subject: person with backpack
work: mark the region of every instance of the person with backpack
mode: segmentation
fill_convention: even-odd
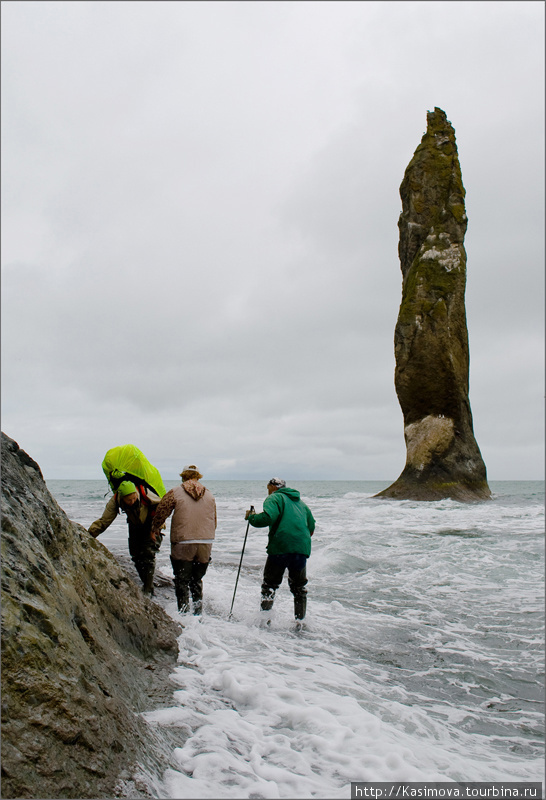
[[[195,465],[183,466],[181,474],[182,481],[181,485],[167,492],[159,503],[152,526],[152,536],[156,535],[169,516],[173,514],[170,533],[171,549],[171,562],[173,570],[178,612],[185,613],[190,610],[190,592],[192,598],[194,615],[200,615],[202,611],[203,587],[202,581],[211,560],[211,552],[217,524],[216,503],[211,491],[199,482],[203,476]]]
[[[261,610],[268,613],[272,608],[276,591],[282,582],[285,571],[288,570],[288,584],[294,598],[294,613],[297,621],[304,620],[306,612],[307,585],[306,564],[311,552],[311,538],[315,529],[315,520],[308,506],[301,500],[299,491],[286,486],[286,481],[273,477],[267,484],[268,495],[263,504],[263,512],[258,514],[246,512],[245,519],[254,527],[269,527],[267,554],[261,589]]]
[[[153,581],[155,569],[155,557],[161,543],[161,537],[151,536],[152,521],[161,498],[148,487],[129,480],[123,480],[118,486],[113,496],[108,502],[101,518],[92,523],[88,531],[95,539],[110,526],[120,512],[127,516],[129,552],[139,576],[143,583],[143,592],[148,595],[153,596]]]

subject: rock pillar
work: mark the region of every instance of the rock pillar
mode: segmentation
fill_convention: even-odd
[[[403,209],[399,221],[399,254],[403,276],[402,299],[395,331],[395,388],[403,412],[407,459],[404,469],[397,481],[376,496],[398,499],[431,500],[450,498],[462,501],[489,499],[491,495],[486,476],[486,468],[474,435],[469,396],[469,350],[465,308],[466,254],[463,242],[467,226],[462,178],[453,128],[442,109],[437,108],[427,114],[427,129],[406,170],[400,189]]]

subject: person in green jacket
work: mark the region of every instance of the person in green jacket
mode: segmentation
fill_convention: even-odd
[[[288,570],[288,585],[294,597],[294,611],[296,620],[303,620],[306,613],[307,585],[306,564],[311,552],[311,538],[315,529],[315,520],[309,508],[300,498],[300,491],[287,487],[284,479],[272,478],[267,485],[268,495],[263,504],[263,513],[257,514],[247,511],[245,517],[253,527],[269,527],[266,562],[261,590],[261,609],[266,612],[272,610],[275,594],[282,581],[285,570]]]

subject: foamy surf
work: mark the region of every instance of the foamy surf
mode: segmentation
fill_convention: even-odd
[[[278,591],[270,626],[264,626],[259,610],[260,583],[265,556],[266,533],[253,530],[249,535],[232,615],[228,618],[245,530],[244,511],[252,502],[259,510],[265,489],[255,482],[208,482],[218,502],[219,523],[212,561],[204,580],[204,617],[185,616],[178,667],[174,670],[172,705],[143,715],[150,725],[167,726],[178,741],[157,796],[175,798],[347,798],[354,781],[541,781],[543,776],[543,551],[544,512],[543,483],[492,485],[496,498],[490,503],[464,505],[452,502],[418,503],[374,500],[371,495],[381,487],[355,483],[295,483],[318,520],[309,567],[309,599],[305,630],[295,630],[292,599],[285,582]],[[88,524],[102,512],[102,496],[70,485],[60,505],[79,509],[79,521]],[[126,553],[126,528],[121,519],[100,538],[113,551]],[[163,589],[155,596],[172,616],[178,617],[173,590]],[[157,572],[172,578],[167,540],[158,555]]]

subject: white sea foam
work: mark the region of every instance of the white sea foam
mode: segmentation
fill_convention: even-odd
[[[245,530],[244,511],[251,503],[261,508],[263,486],[241,483],[238,488],[210,484],[218,499],[219,525],[212,563],[204,580],[204,617],[185,617],[171,706],[143,714],[151,725],[168,726],[180,740],[163,780],[162,798],[349,798],[351,781],[537,781],[543,776],[543,485],[527,486],[524,498],[519,487],[504,486],[492,503],[464,505],[449,501],[424,504],[371,499],[382,486],[306,484],[300,487],[318,521],[309,565],[309,598],[307,628],[298,634],[294,628],[292,600],[285,583],[278,591],[271,628],[262,628],[258,607],[267,533],[250,529],[231,621],[228,617]],[[126,550],[126,527],[121,520],[100,537],[112,550]],[[89,518],[79,520],[88,525],[100,513],[103,499],[95,494],[92,500],[74,502]],[[167,541],[158,556],[158,572],[172,576]],[[172,589],[159,599],[172,617],[178,617]]]

